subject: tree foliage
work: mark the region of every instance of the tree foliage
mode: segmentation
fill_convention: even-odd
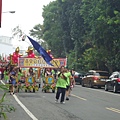
[[[119,60],[120,56],[119,51],[120,53],[119,45],[120,47],[120,8],[120,4],[119,0],[98,0],[100,1],[92,0],[57,0],[52,2],[43,8],[43,16],[44,20],[43,25],[38,25],[34,27],[31,31],[31,35],[35,36],[39,35],[39,38],[41,38],[45,40],[48,44],[48,46],[52,51],[55,57],[63,57],[67,56],[68,58],[68,65],[71,69],[71,67],[75,67],[75,69],[80,69],[84,70],[95,69],[107,70],[110,72],[119,69],[120,64]],[[37,31],[33,31],[35,27]]]

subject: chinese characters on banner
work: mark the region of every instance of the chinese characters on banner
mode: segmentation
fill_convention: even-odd
[[[28,67],[52,67],[57,68],[62,66],[66,66],[66,61],[67,63],[66,58],[56,58],[50,62],[55,66],[51,66],[46,63],[43,58],[21,58],[23,57],[19,58],[18,66],[21,67],[27,68]]]

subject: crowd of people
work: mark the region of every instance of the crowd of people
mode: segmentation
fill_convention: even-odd
[[[44,70],[43,75],[44,76],[43,79],[43,84],[45,79],[45,78],[49,76],[53,76],[55,81],[56,87],[56,93],[55,102],[58,102],[60,98],[60,103],[65,103],[65,100],[67,100],[68,102],[69,98],[69,97],[73,87],[74,87],[75,83],[74,76],[75,72],[72,68],[72,70],[70,70],[67,68],[63,66],[60,67],[62,68],[56,69],[52,69],[48,68]]]
[[[29,76],[33,76],[34,78],[35,75],[33,71],[33,68],[29,68],[28,72],[24,73],[20,67],[13,66],[9,65],[7,65],[4,69],[1,79],[1,80],[5,80],[5,84],[8,84],[9,86],[9,90],[10,94],[15,94],[16,87],[18,87],[17,83],[18,84],[20,81],[21,83],[21,77],[25,77],[25,78]]]
[[[70,70],[67,68],[63,66],[60,67],[62,68],[56,69],[52,69],[48,68],[43,70],[45,71],[41,71],[41,76],[44,76],[43,81],[44,83],[44,79],[48,76],[51,76],[51,74],[54,78],[56,86],[56,93],[55,100],[56,98],[55,102],[58,102],[60,99],[60,103],[65,103],[65,100],[69,100],[69,97],[73,87],[74,87],[75,83],[74,76],[75,71],[73,70],[74,69]],[[3,79],[5,80],[5,83],[10,85],[9,88],[10,94],[14,94],[15,92],[16,78],[18,81],[22,78],[20,77],[23,76],[23,72],[22,72],[21,68],[12,66],[6,66],[3,73],[2,78]],[[34,76],[34,74],[32,73],[34,73],[32,68],[29,68],[29,72],[24,76],[28,77],[26,76],[32,76],[30,75]]]
[[[16,82],[20,80],[21,76],[23,76],[23,74],[20,68],[19,67],[11,66],[6,66],[4,72],[3,73],[4,75],[2,79],[4,79],[6,84],[9,84],[9,90],[10,94],[14,94],[15,92]]]
[[[66,68],[63,66],[62,66],[58,74],[56,84],[57,91],[56,94],[56,98],[55,103],[56,101],[57,103],[60,98],[60,103],[65,103],[65,100],[69,100],[69,98],[71,91],[75,84],[74,76],[74,72],[72,69],[71,71]],[[61,97],[60,95],[61,93]]]

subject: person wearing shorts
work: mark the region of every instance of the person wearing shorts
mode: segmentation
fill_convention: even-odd
[[[10,90],[10,94],[14,94],[15,92],[16,79],[16,72],[14,67],[10,73],[10,83],[11,85]]]
[[[68,71],[64,74],[68,77],[67,78],[66,91],[66,100],[69,100],[70,87],[70,79],[71,73],[68,69],[65,71]]]

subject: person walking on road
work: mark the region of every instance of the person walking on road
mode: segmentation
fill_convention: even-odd
[[[70,87],[70,81],[71,73],[66,67],[66,73],[65,74],[67,77],[66,90],[66,100],[69,100]]]
[[[74,76],[71,75],[70,80],[70,86],[69,97],[71,94],[71,92],[75,85],[75,81]]]
[[[7,67],[5,67],[4,74],[4,79],[6,84],[10,83],[9,82],[9,68]]]
[[[14,66],[13,68],[11,68],[9,76],[10,78],[9,84],[11,84],[10,87],[10,94],[14,94],[15,92],[16,79],[17,75],[15,68]]]
[[[55,102],[59,102],[58,101],[61,93],[61,96],[60,103],[66,103],[64,101],[65,97],[66,87],[67,80],[67,76],[65,75],[66,69],[65,69],[61,67],[60,73],[58,73],[58,79],[56,85],[57,89],[56,98]]]
[[[23,75],[21,68],[18,68],[18,82],[21,82],[21,78]]]

